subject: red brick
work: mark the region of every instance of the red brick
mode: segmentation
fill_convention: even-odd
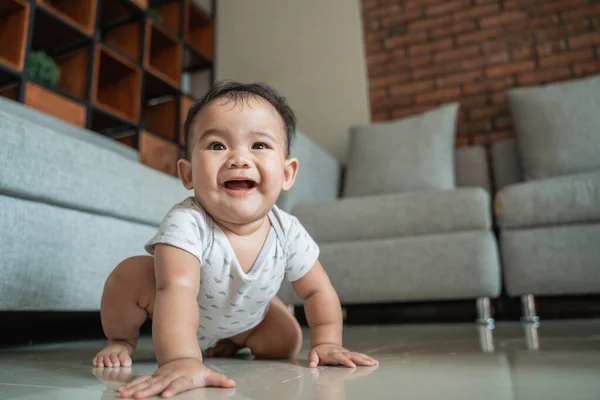
[[[379,5],[377,0],[362,0],[362,7],[363,11],[366,11],[374,8],[378,6]]]
[[[443,63],[445,64],[435,64],[431,66],[415,69],[412,72],[413,79],[420,79],[433,77],[455,72],[459,71],[458,70],[457,66],[453,64],[449,64]]]
[[[527,62],[522,62],[503,65],[497,66],[491,66],[487,68],[487,76],[491,78],[498,77],[520,72],[532,70],[535,68],[535,61],[525,61]]]
[[[538,42],[559,40],[570,36],[577,33],[581,33],[587,30],[587,27],[583,24],[579,24],[575,25],[568,25],[556,26],[549,28],[544,29],[540,29],[535,32],[535,37]]]
[[[403,108],[393,111],[392,116],[393,119],[399,119],[418,114],[420,114],[431,109],[433,107],[430,105],[425,105],[427,106],[420,105],[422,106],[418,106],[407,108]]]
[[[424,66],[430,64],[432,60],[432,56],[429,54],[423,54],[425,55],[421,55],[418,57],[412,57],[408,60],[408,64],[410,68],[416,68]]]
[[[454,13],[453,17],[455,21],[462,21],[468,19],[478,18],[496,13],[500,11],[500,5],[497,3],[491,4],[474,6],[466,10],[462,10]]]
[[[484,94],[480,94],[482,95],[469,96],[467,97],[463,96],[460,100],[461,108],[468,108],[478,106],[485,104],[486,104],[488,96]]]
[[[368,43],[379,42],[386,37],[386,33],[382,31],[379,31],[375,32],[366,32],[365,35],[365,43],[370,44]]]
[[[540,66],[543,68],[558,66],[586,61],[587,61],[593,58],[593,49],[585,49],[577,51],[565,53],[542,58],[539,61]]]
[[[435,16],[448,13],[469,7],[471,3],[470,0],[447,0],[439,4],[431,5],[426,8],[426,16]]]
[[[438,51],[450,48],[452,47],[452,39],[445,39],[418,45],[414,45],[409,47],[409,53],[412,55],[426,53],[434,51]]]
[[[450,101],[455,100],[460,96],[460,88],[456,87],[452,88],[443,89],[417,95],[416,100],[417,105],[432,103],[437,103]]]
[[[432,29],[430,33],[432,38],[435,39],[454,35],[458,34],[463,33],[474,31],[477,27],[475,21],[469,20],[470,21],[456,22],[451,25],[443,27]]]
[[[600,14],[600,3],[596,1],[597,2],[591,2],[585,6],[581,6],[571,10],[567,11],[561,12],[561,16],[563,20],[568,21],[578,21],[588,17]]]
[[[471,72],[461,73],[447,76],[436,79],[436,85],[439,87],[451,86],[469,82],[476,82],[480,80],[483,76],[483,71],[473,71]]]
[[[490,143],[490,139],[488,134],[481,134],[479,135],[475,135],[470,138],[472,145],[479,146],[488,146]]]
[[[597,44],[600,44],[600,32],[591,32],[586,34],[577,36],[570,37],[568,40],[570,48],[573,49],[577,49],[586,47],[590,47]]]
[[[409,97],[389,97],[385,98],[381,98],[371,102],[371,109],[375,112],[387,111],[399,108],[400,107],[404,107],[413,105],[412,99]]]
[[[582,76],[586,76],[595,74],[600,73],[600,60],[592,61],[573,65],[573,71],[575,75],[580,77]]]
[[[490,96],[490,100],[492,104],[502,104],[506,102],[506,95],[504,91],[500,91],[498,92],[492,93]]]
[[[474,120],[478,120],[501,116],[508,114],[507,105],[493,105],[491,106],[485,106],[481,107],[473,108],[469,110],[469,119]]]
[[[372,114],[371,120],[374,122],[381,121],[385,121],[390,119],[389,112],[385,111],[381,112],[379,112]]]
[[[392,86],[390,89],[391,96],[402,96],[411,95],[433,89],[434,85],[433,79],[429,81],[425,81],[413,82],[405,84]]]
[[[389,14],[381,17],[381,27],[386,28],[397,25],[402,25],[416,20],[423,17],[423,11],[418,9],[413,10],[402,11]]]
[[[367,63],[369,66],[382,64],[389,60],[390,58],[389,54],[383,53],[378,53],[380,54],[368,55],[367,58]]]
[[[512,129],[513,127],[513,121],[511,117],[509,116],[501,116],[503,117],[498,117],[493,120],[494,129],[501,130]]]
[[[533,8],[535,13],[538,15],[555,13],[560,11],[567,10],[571,10],[585,5],[585,0],[555,0],[557,1],[545,2],[540,4],[536,4]]]
[[[448,25],[452,23],[452,17],[449,15],[445,15],[440,17],[430,18],[424,19],[419,21],[408,24],[408,30],[411,31],[425,30],[428,29],[437,28],[444,25]]]
[[[457,49],[448,50],[437,53],[434,57],[434,62],[449,62],[447,61],[462,59],[472,57],[476,55],[480,54],[480,50],[479,46],[468,46],[470,47],[465,47]]]
[[[505,36],[500,28],[493,28],[491,29],[481,30],[473,33],[463,34],[457,36],[456,40],[458,45],[462,45],[474,43],[480,43],[493,38]]]
[[[480,20],[480,26],[483,28],[505,25],[508,24],[513,23],[527,19],[528,16],[526,12],[520,11],[508,11],[510,12],[505,12],[498,15],[494,16],[487,17]]]
[[[423,8],[430,5],[438,4],[446,0],[407,0],[405,1],[404,2],[404,9],[407,10],[417,8]]]
[[[469,138],[464,136],[460,136],[462,137],[456,137],[455,144],[455,146],[459,148],[463,147],[467,147],[470,145]]]
[[[458,124],[457,131],[458,135],[467,135],[465,136],[473,135],[479,133],[483,133],[491,131],[491,125],[490,121],[486,120],[481,121],[462,122]]]
[[[387,48],[395,48],[399,46],[409,45],[410,44],[419,43],[423,42],[427,40],[428,36],[427,32],[413,32],[407,33],[402,35],[392,36],[384,40],[384,46]]]
[[[482,47],[485,54],[490,54],[498,52],[508,52],[509,50],[509,45],[506,39],[507,38],[501,38],[503,39],[488,41],[484,42]]]
[[[567,49],[566,41],[561,40],[559,41],[549,42],[541,44],[536,47],[536,54],[540,57],[546,57],[555,54],[560,53]]]
[[[397,14],[401,12],[400,4],[389,4],[391,5],[383,6],[379,5],[379,6],[373,9],[363,10],[363,14],[366,19],[371,19],[383,17],[389,15]]]
[[[569,67],[560,67],[562,68],[550,69],[546,69],[538,70],[533,72],[520,74],[517,75],[517,82],[519,86],[536,85],[543,84],[556,81],[567,79],[571,76],[571,72]]]
[[[531,47],[521,47],[519,48],[515,48],[511,49],[511,55],[513,59],[513,60],[518,61],[527,59],[531,59],[533,56],[533,51]]]
[[[384,88],[382,89],[371,89],[369,92],[370,101],[372,102],[374,101],[383,99],[388,97],[388,93],[386,89]]]
[[[495,80],[489,80],[481,82],[475,83],[465,84],[463,87],[463,92],[467,95],[483,93],[490,91],[500,91],[514,86],[514,79],[511,75],[503,78]]]
[[[384,76],[371,79],[370,82],[370,87],[374,89],[379,88],[385,88],[397,83],[401,83],[405,82],[409,80],[409,72],[396,72],[392,75]]]

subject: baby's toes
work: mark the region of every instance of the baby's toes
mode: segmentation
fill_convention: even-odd
[[[118,358],[121,366],[124,367],[128,367],[132,365],[132,360],[129,354],[125,351],[121,351],[118,355]]]
[[[111,360],[110,355],[106,355],[103,357],[103,361],[104,367],[112,367],[113,365]]]
[[[110,356],[110,360],[112,364],[112,367],[119,367],[120,365],[120,361],[117,353],[111,353]]]

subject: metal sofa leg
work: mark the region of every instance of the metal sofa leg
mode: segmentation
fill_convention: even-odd
[[[476,300],[477,314],[477,318],[476,322],[481,325],[485,325],[490,328],[493,329],[495,325],[491,303],[491,299],[488,297],[481,297]]]
[[[521,322],[528,323],[539,324],[540,319],[536,311],[534,295],[530,294],[526,294],[521,297],[522,315]]]

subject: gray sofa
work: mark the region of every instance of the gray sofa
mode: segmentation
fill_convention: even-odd
[[[112,269],[124,258],[143,253],[143,245],[154,233],[163,216],[173,204],[188,195],[179,180],[139,164],[137,152],[95,133],[72,126],[18,103],[0,97],[0,227],[0,311],[52,310],[69,311],[94,311],[99,309],[104,281]]]
[[[340,180],[340,165],[324,152],[309,152],[307,146],[292,146],[292,154],[302,160],[297,185],[280,199],[282,205],[298,218],[321,246],[320,260],[331,278],[343,304],[442,300],[479,299],[480,320],[489,321],[489,299],[499,296],[501,289],[501,274],[496,240],[492,231],[489,173],[485,149],[477,146],[454,150],[457,105],[451,104],[421,115],[399,121],[374,124],[352,128],[346,175]],[[280,294],[287,303],[299,305],[300,301],[287,285]],[[308,171],[302,169],[312,163]]]
[[[497,143],[492,148],[493,173],[498,192],[495,199],[495,214],[500,230],[500,242],[506,291],[508,295],[522,298],[524,319],[536,321],[534,296],[582,295],[600,292],[600,75],[580,79],[535,87],[512,89],[506,92],[516,128],[516,139]]]

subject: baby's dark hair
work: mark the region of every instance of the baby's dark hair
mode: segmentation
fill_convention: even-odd
[[[188,112],[184,127],[187,145],[186,154],[187,158],[190,159],[194,144],[193,139],[194,133],[192,128],[195,118],[201,110],[215,100],[221,98],[232,100],[236,103],[240,100],[246,100],[251,97],[257,96],[262,98],[269,102],[277,111],[283,120],[286,133],[286,156],[290,157],[290,148],[292,143],[295,138],[296,126],[296,118],[294,112],[288,104],[285,98],[269,85],[262,83],[242,83],[231,80],[221,80],[215,84],[207,94],[193,103]]]

